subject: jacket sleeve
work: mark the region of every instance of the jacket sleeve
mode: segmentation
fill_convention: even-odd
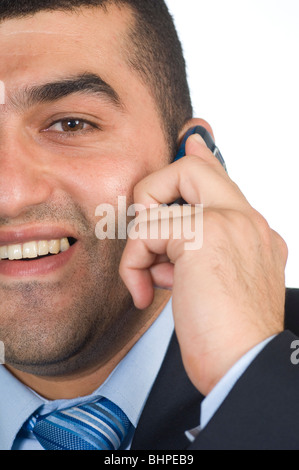
[[[256,358],[237,382],[221,406],[188,450],[275,450],[279,449],[286,450],[299,449],[299,366],[294,359],[299,358],[299,349],[296,357],[296,351],[291,347],[294,341],[299,341],[299,337],[287,330],[282,333],[269,343],[265,348]]]

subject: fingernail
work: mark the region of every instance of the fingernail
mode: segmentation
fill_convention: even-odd
[[[197,143],[202,145],[202,144],[206,145],[205,141],[204,140],[200,135],[196,133],[196,134],[191,135],[190,138],[191,139],[192,139],[197,142]]]

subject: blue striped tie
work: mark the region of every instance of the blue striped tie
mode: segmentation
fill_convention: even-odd
[[[127,417],[119,407],[106,398],[103,398],[96,402],[75,407],[60,411],[55,412],[45,416],[37,417],[32,417],[25,426],[26,430],[32,431],[35,436],[45,450],[115,450],[119,448],[127,435],[132,425]]]

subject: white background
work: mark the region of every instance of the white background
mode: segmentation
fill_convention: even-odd
[[[265,216],[272,228],[279,232],[287,242],[289,249],[289,257],[286,274],[286,282],[289,287],[299,287],[299,78],[299,0],[166,0],[175,21],[184,50],[195,115],[204,118],[211,124],[219,147],[226,161],[230,176],[239,186],[252,205]]]

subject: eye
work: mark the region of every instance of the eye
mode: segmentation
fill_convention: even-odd
[[[93,128],[96,128],[96,126],[88,122],[81,119],[73,118],[67,118],[56,122],[49,126],[47,130],[49,131],[53,131],[63,133],[80,133],[80,132],[89,130]]]

